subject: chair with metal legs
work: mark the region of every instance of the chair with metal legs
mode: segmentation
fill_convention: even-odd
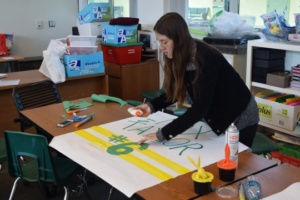
[[[25,133],[16,131],[4,131],[7,152],[8,164],[9,175],[16,178],[13,185],[9,199],[12,200],[17,186],[18,181],[21,179],[25,180],[29,182],[38,182],[41,184],[51,184],[55,185],[59,187],[63,187],[65,192],[64,199],[68,199],[69,192],[68,185],[76,176],[82,169],[82,167],[73,161],[67,158],[63,157],[55,157],[51,155],[46,137],[42,135]],[[20,162],[20,157],[26,158],[26,164]],[[84,186],[86,187],[85,181]]]
[[[7,161],[7,156],[6,147],[5,140],[4,138],[0,138],[0,174],[6,171],[7,170],[2,170],[2,167],[3,163]]]

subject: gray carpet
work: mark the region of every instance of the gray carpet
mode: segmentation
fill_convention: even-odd
[[[42,195],[45,190],[43,190],[38,183],[33,183],[27,184],[19,180],[14,196],[14,200],[43,200],[48,198]],[[88,193],[90,196],[91,200],[104,200],[108,199],[111,186],[104,181],[97,177],[91,173],[87,174],[88,189]],[[8,200],[15,178],[10,177],[9,173],[7,171],[0,174],[0,200]],[[74,178],[74,180],[69,184],[70,192],[69,200],[88,200],[87,192],[85,191],[78,196],[78,185],[80,185],[81,181],[79,178]],[[125,195],[115,189],[114,188],[112,195],[111,200],[129,200],[138,199],[135,197],[127,198]],[[47,199],[53,200],[62,200],[64,195],[64,190],[61,188],[59,188],[53,192],[53,196]],[[3,170],[7,169],[6,163],[3,166]]]

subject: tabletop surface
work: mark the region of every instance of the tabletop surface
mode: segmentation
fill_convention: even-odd
[[[263,197],[267,197],[283,190],[292,184],[300,181],[300,168],[290,165],[285,163],[269,169],[260,173],[256,174],[261,184]],[[195,199],[200,200],[210,200],[214,199],[215,200],[222,199],[224,200],[224,198],[218,196],[216,192],[211,193]],[[231,185],[236,188],[238,187],[238,182]],[[232,198],[225,198],[228,200],[235,200],[238,198],[236,197]],[[242,182],[244,183],[244,179]]]
[[[70,119],[74,118],[72,114],[67,114],[63,107],[63,103],[54,104],[47,106],[21,111],[24,116],[46,131],[53,136],[57,136],[66,133],[73,132],[79,129],[83,129],[88,128],[95,125],[99,125],[127,118],[131,116],[127,110],[130,106],[127,104],[122,107],[117,103],[101,103],[93,101],[89,98],[83,98],[94,105],[85,110],[80,112],[80,115],[84,115],[94,113],[92,120],[82,125],[78,129],[74,127],[74,124],[71,124],[63,128],[57,127],[56,124],[65,120],[61,117],[64,115]],[[76,103],[76,100],[72,101],[72,102]]]
[[[24,58],[25,57],[14,55],[9,55],[7,56],[0,56],[0,62],[10,62],[18,60],[23,60]]]
[[[151,199],[151,198],[168,200],[177,199],[190,199],[198,196],[193,190],[193,182],[191,178],[192,172],[179,176],[175,178],[149,188],[137,192],[137,194],[145,199]],[[249,175],[257,173],[268,169],[276,166],[276,162],[267,159],[261,156],[259,156],[248,151],[244,151],[239,154],[239,166],[237,170],[236,169],[235,180],[232,182],[236,182],[243,179]],[[215,175],[212,185],[213,189],[217,187],[225,185],[230,183],[220,180],[218,176],[218,170],[217,165],[218,164],[214,163],[203,168],[208,172],[209,172]]]
[[[198,196],[193,189],[193,183],[191,177],[193,171],[161,183],[152,187],[136,192],[141,197],[147,199],[155,197],[158,199],[187,199],[194,198]],[[58,103],[47,106],[21,111],[22,114],[43,129],[53,136],[57,136],[78,130],[74,127],[74,123],[63,128],[56,127],[57,122],[63,121],[62,115],[66,115],[68,118],[72,118],[72,114],[67,114],[64,109],[62,103]],[[127,110],[129,106],[128,104],[122,107],[117,103],[105,103],[95,102],[88,98],[83,99],[94,104],[85,111],[80,112],[80,115],[95,113],[92,120],[79,127],[81,129],[89,128],[89,127],[123,119],[131,116]],[[235,175],[235,182],[245,178],[249,175],[257,173],[276,166],[276,162],[267,159],[247,151],[245,151],[239,154],[239,165]],[[215,177],[212,183],[213,188],[231,183],[221,181],[218,177],[218,169],[216,163],[204,167],[206,171],[213,173]]]

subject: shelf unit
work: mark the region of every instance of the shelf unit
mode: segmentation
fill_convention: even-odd
[[[297,96],[300,96],[300,89],[290,88],[282,88],[273,86],[266,84],[256,82],[252,82],[252,76],[253,54],[253,49],[256,48],[263,48],[276,49],[289,51],[294,52],[299,52],[300,54],[300,45],[298,44],[286,42],[276,42],[268,41],[261,39],[257,39],[259,40],[252,40],[248,41],[247,48],[247,54],[246,75],[246,84],[247,86],[252,92],[261,90],[266,89],[275,91],[283,93],[294,94]],[[260,122],[259,124],[262,126],[294,136],[299,137],[300,137],[300,136],[295,134],[293,131],[289,131],[285,129],[278,127],[268,123]],[[300,57],[299,59],[299,64],[300,62]]]

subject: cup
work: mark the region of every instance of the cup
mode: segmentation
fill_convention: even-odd
[[[195,193],[196,193],[200,196],[206,195],[207,194],[211,192],[212,192],[212,188],[211,184],[214,177],[213,174],[209,173],[210,172],[205,172],[207,176],[206,178],[201,177],[198,172],[196,172],[192,174],[192,178],[194,182],[194,189]]]
[[[295,24],[296,34],[300,34],[300,13],[296,13],[294,14],[295,18]]]
[[[224,159],[224,160],[219,161],[217,164],[219,171],[219,177],[222,181],[229,182],[234,180],[235,176],[236,168],[237,168],[237,164],[236,162],[232,160],[228,160],[228,161]]]

